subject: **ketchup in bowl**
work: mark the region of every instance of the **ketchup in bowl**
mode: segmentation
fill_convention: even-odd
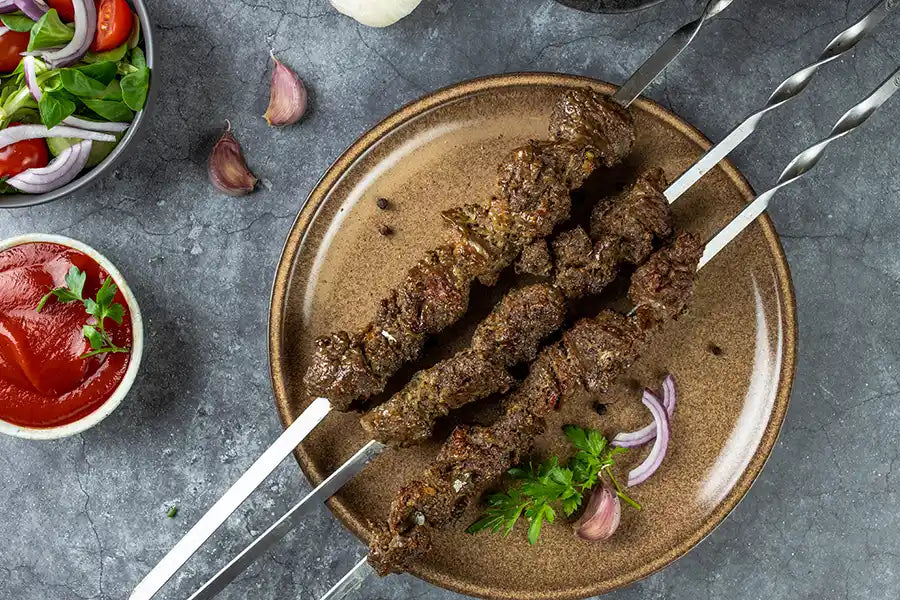
[[[67,287],[66,277],[74,267],[85,276],[82,298],[94,299],[109,274],[93,258],[71,247],[51,242],[33,242],[17,245],[0,251],[0,420],[26,428],[51,428],[73,423],[95,411],[111,397],[125,377],[132,357],[130,350],[133,336],[131,311],[121,290],[117,290],[112,301],[123,306],[124,314],[120,324],[109,318],[104,319],[105,340],[119,351],[89,355],[95,349],[85,335],[84,327],[98,325],[80,300],[65,302],[51,295],[38,312],[37,306],[51,289]]]

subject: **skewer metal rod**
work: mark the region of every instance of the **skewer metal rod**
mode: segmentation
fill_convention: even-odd
[[[209,600],[221,591],[264,552],[291,531],[302,519],[310,509],[321,504],[340,489],[348,481],[365,468],[365,466],[385,449],[384,445],[374,440],[369,442],[337,470],[306,496],[256,539],[191,596],[188,600]]]
[[[327,592],[320,600],[345,600],[350,594],[358,589],[368,577],[374,574],[374,571],[368,563],[368,555],[366,555]]]
[[[241,504],[324,418],[332,410],[329,401],[323,398],[317,398],[304,412],[302,416],[289,426],[281,435],[251,466],[148,574],[136,587],[128,600],[150,600],[159,590]]]
[[[788,165],[774,186],[761,194],[706,244],[698,269],[702,268],[751,223],[766,210],[774,194],[783,187],[798,180],[807,173],[820,161],[829,145],[857,129],[881,106],[900,89],[900,68],[893,73],[869,96],[846,112],[838,121],[828,136],[796,156]]]
[[[612,98],[626,107],[633,103],[670,63],[682,53],[695,38],[703,26],[711,19],[729,6],[734,0],[709,0],[705,6],[703,14],[697,19],[685,25],[678,30],[649,57],[617,91]]]
[[[675,181],[664,193],[671,204],[682,195],[746,139],[751,135],[764,116],[795,98],[805,90],[820,67],[842,56],[851,50],[867,35],[872,32],[893,9],[900,5],[899,0],[882,0],[860,20],[839,34],[830,42],[817,61],[797,71],[778,86],[762,109],[749,116]]]

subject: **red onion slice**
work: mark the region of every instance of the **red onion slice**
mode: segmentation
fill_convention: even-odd
[[[28,55],[23,58],[23,70],[26,84],[31,94],[35,100],[39,102],[43,95],[41,90],[37,81],[36,68],[36,61],[34,56]]]
[[[64,47],[60,49],[41,52],[41,56],[54,68],[63,67],[73,64],[82,58],[88,50],[95,36],[97,25],[96,7],[93,0],[73,0],[75,16],[75,31],[73,39]]]
[[[15,0],[0,0],[0,14],[10,13],[11,12],[15,12],[18,8],[15,3]]]
[[[28,169],[6,181],[9,185],[27,193],[45,193],[61,187],[76,178],[85,166],[88,160],[93,142],[88,140],[77,143],[67,148],[45,167]]]
[[[638,447],[650,442],[656,438],[656,426],[654,422],[637,431],[626,433],[620,433],[615,436],[611,443],[614,446],[629,448]],[[665,408],[668,419],[673,418],[677,397],[674,375],[668,374],[662,383],[663,395],[662,403]],[[644,394],[648,394],[652,396],[659,402],[659,398],[652,391],[645,389]]]
[[[58,137],[63,137],[106,142],[116,142],[116,137],[108,133],[94,131],[90,131],[68,126],[57,126],[49,129],[42,125],[34,125],[26,124],[0,130],[0,149],[12,144],[27,139]]]
[[[24,13],[30,18],[35,21],[39,20],[48,9],[45,4],[43,10],[36,0],[14,0],[14,4]]]
[[[670,427],[665,408],[661,402],[653,396],[645,394],[641,401],[649,409],[654,418],[656,430],[656,439],[647,459],[628,474],[628,487],[635,486],[645,481],[656,472],[665,457],[670,437]]]
[[[1,26],[0,27],[0,37],[1,37],[10,31],[9,28]]]

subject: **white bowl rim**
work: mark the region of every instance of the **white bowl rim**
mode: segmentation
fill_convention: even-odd
[[[57,439],[76,435],[98,424],[116,409],[129,392],[136,378],[140,366],[143,350],[144,334],[142,317],[138,303],[126,281],[117,268],[101,253],[84,243],[68,237],[52,234],[39,234],[35,233],[17,236],[0,241],[0,251],[28,243],[53,243],[69,247],[85,254],[98,263],[113,279],[125,298],[131,315],[133,343],[129,365],[121,382],[107,400],[94,410],[80,419],[64,425],[45,428],[35,428],[16,425],[0,419],[0,433],[22,438],[37,440],[46,440]]]

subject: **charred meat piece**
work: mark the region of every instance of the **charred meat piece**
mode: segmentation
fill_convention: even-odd
[[[556,104],[551,119],[551,133],[555,139],[568,141],[592,149],[602,164],[609,166],[616,164],[632,150],[635,134],[627,110],[608,97],[579,90],[567,93],[562,100]]]
[[[554,239],[552,245],[555,268],[555,283],[568,298],[575,299],[599,293],[617,277],[621,260],[617,238],[607,236],[594,243],[580,226],[562,233]]]
[[[490,426],[457,428],[422,477],[403,487],[392,505],[386,528],[372,539],[370,562],[380,575],[402,571],[406,565],[431,548],[427,538],[456,519],[470,503],[498,481],[506,471],[530,452],[536,437],[544,431],[546,417],[563,401],[582,391],[604,391],[613,379],[635,360],[651,334],[664,322],[661,318],[681,314],[692,294],[694,277],[701,252],[699,240],[691,234],[682,234],[670,245],[655,253],[633,276],[629,296],[639,307],[637,315],[630,317],[607,311],[594,318],[581,320],[558,342],[545,348],[532,365],[529,375],[520,387],[507,398],[502,416]]]
[[[605,232],[594,242],[582,228],[576,228],[558,235],[552,242],[557,271],[552,284],[534,285],[509,293],[477,329],[470,348],[416,375],[403,390],[362,418],[362,424],[378,441],[397,446],[415,445],[431,436],[437,420],[465,404],[508,390],[512,382],[507,369],[518,363],[533,360],[542,340],[562,327],[566,300],[599,293],[617,276],[620,264],[635,259],[646,259],[631,242],[631,238],[641,237],[640,252],[650,252],[650,247],[642,242],[671,234],[669,207],[661,193],[653,196],[647,192],[647,180],[662,186],[666,184],[660,174],[652,173],[610,201],[600,219],[614,217],[618,223],[628,221],[628,238]],[[604,390],[610,380],[603,373],[623,370],[628,364],[612,364],[620,355],[597,355],[596,345],[611,345],[620,338],[628,345],[638,333],[630,322],[620,323],[610,316],[601,324],[593,326],[589,335],[583,336],[578,325],[564,337],[567,359],[577,364],[573,371],[581,374],[570,382],[594,393]],[[632,218],[614,207],[618,203],[639,214]],[[652,206],[660,218],[648,219]],[[646,224],[649,230],[639,234],[638,229]],[[595,334],[603,338],[596,341],[590,337]]]
[[[398,446],[411,445],[423,441],[432,435],[436,421],[456,408],[491,395],[508,391],[514,380],[507,370],[511,366],[534,359],[544,338],[562,327],[566,312],[565,299],[557,290],[546,284],[536,284],[516,290],[506,295],[476,330],[471,347],[416,374],[403,389],[386,402],[363,416],[361,422],[377,441]]]
[[[515,272],[518,274],[526,274],[544,277],[550,276],[553,271],[553,263],[546,239],[540,239],[526,246],[515,264]]]
[[[607,201],[599,203],[592,212],[590,228],[591,237],[596,240],[612,237],[619,238],[619,251],[625,260],[632,264],[641,264],[652,251],[654,238],[665,239],[671,234],[671,215],[668,203],[663,193],[667,185],[665,176],[661,169],[652,169],[639,176],[635,183],[623,193]]]
[[[497,192],[488,207],[467,205],[444,214],[462,233],[459,242],[436,249],[409,271],[405,280],[383,303],[378,318],[356,334],[341,332],[319,339],[304,381],[308,394],[328,397],[334,407],[345,411],[354,401],[367,399],[383,391],[386,381],[405,362],[419,357],[426,335],[433,335],[455,322],[466,312],[471,283],[477,279],[488,286],[495,283],[500,272],[514,261],[524,246],[550,234],[570,213],[569,191],[580,184],[599,164],[612,165],[622,160],[632,148],[634,137],[632,116],[615,102],[585,89],[567,92],[554,113],[553,141],[531,142],[514,152],[500,168]]]
[[[696,267],[703,253],[703,246],[696,236],[689,234],[680,234],[673,243],[656,253],[634,273],[628,295],[637,308],[636,317],[642,328],[648,329],[657,327],[660,323],[676,318],[684,309],[693,292]]]

